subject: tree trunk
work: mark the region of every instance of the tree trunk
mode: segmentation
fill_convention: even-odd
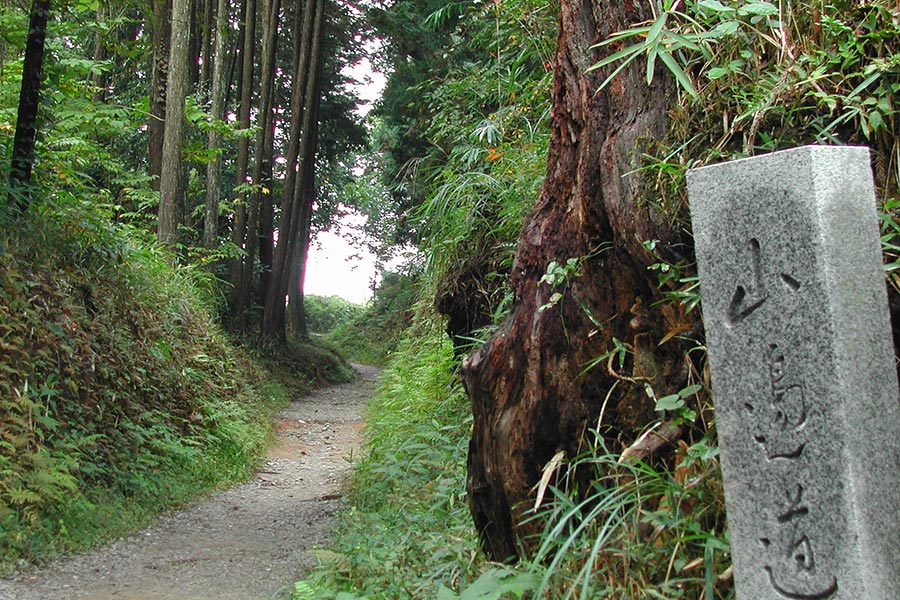
[[[280,211],[283,216],[292,214],[293,192],[297,175],[297,156],[299,152],[300,131],[302,126],[303,103],[306,86],[304,82],[309,68],[309,38],[312,32],[313,10],[305,10],[314,4],[309,1],[305,3],[297,2],[294,12],[294,64],[292,76],[289,136],[285,160],[285,175],[282,190]],[[273,203],[265,206],[272,209],[260,215],[259,242],[259,259],[261,270],[259,290],[259,305],[265,307],[274,270],[281,270],[283,257],[280,257],[276,268],[275,249],[275,207]]]
[[[240,79],[240,103],[237,111],[241,130],[248,130],[250,126],[250,115],[252,106],[256,28],[256,0],[244,0],[244,19],[240,49],[241,58]],[[240,288],[243,269],[243,260],[239,257],[232,260],[230,280],[232,286],[231,299],[232,313],[237,329],[245,329],[247,324],[244,318],[247,307],[239,307]],[[247,231],[246,223],[248,194],[242,191],[235,194],[237,201],[233,218],[232,241],[237,247],[244,248]],[[235,182],[239,187],[248,183],[247,172],[248,171],[250,138],[246,135],[238,139],[237,150]]]
[[[323,3],[319,0],[306,0],[301,31],[302,41],[295,46],[297,52],[294,63],[291,106],[292,114],[285,179],[281,202],[281,221],[279,227],[279,242],[276,248],[268,288],[263,319],[262,336],[272,339],[285,340],[285,297],[288,292],[288,283],[291,260],[295,256],[294,247],[301,233],[301,202],[297,197],[298,160],[301,155],[311,156],[314,151],[314,142],[312,135],[316,89],[316,84],[320,47],[319,38],[322,28]]]
[[[220,120],[224,119],[224,109],[226,66],[225,44],[229,17],[227,0],[218,0],[216,12],[213,57],[214,62],[211,86],[211,112],[213,119]],[[217,153],[212,158],[207,167],[206,193],[203,244],[205,248],[212,249],[217,245],[222,157]],[[223,136],[219,128],[215,125],[208,133],[208,149],[217,152],[222,145]]]
[[[31,10],[17,115],[17,119],[9,174],[8,207],[16,215],[25,211],[31,202],[30,191],[32,172],[35,156],[35,147],[37,131],[37,118],[40,101],[40,88],[47,24],[50,8],[50,0],[33,0]]]
[[[216,34],[220,27],[217,23],[221,13],[218,12],[219,4],[216,0],[202,0],[201,12],[203,20],[200,33],[199,52],[201,58],[198,80],[200,88],[209,87],[211,98],[214,73],[215,54]]]
[[[263,41],[258,124],[260,128],[256,142],[255,159],[252,179],[255,186],[265,188],[251,193],[248,208],[247,231],[244,249],[245,253],[240,280],[237,305],[245,315],[250,305],[255,256],[258,241],[260,205],[268,201],[272,194],[272,164],[274,152],[274,121],[273,106],[278,34],[281,5],[279,0],[271,0],[263,5]]]
[[[591,430],[597,430],[610,450],[617,451],[631,444],[643,426],[655,418],[654,404],[641,385],[650,383],[660,397],[685,380],[684,350],[675,339],[662,343],[668,333],[685,326],[688,319],[669,305],[652,306],[660,297],[653,274],[646,268],[656,261],[640,242],[657,238],[665,248],[676,236],[665,219],[640,197],[645,187],[638,168],[642,140],[663,136],[667,118],[666,81],[658,75],[652,87],[644,82],[645,67],[637,60],[602,91],[596,92],[611,69],[586,70],[617,47],[590,48],[611,34],[650,17],[649,4],[603,0],[561,0],[558,45],[554,63],[553,105],[547,175],[535,209],[527,218],[511,273],[515,297],[512,314],[486,344],[463,361],[463,377],[475,418],[469,453],[467,488],[470,507],[486,553],[498,561],[515,557],[542,525],[524,520],[534,501],[533,490],[546,463],[561,449],[571,458],[581,452]],[[580,276],[573,275],[555,289],[541,280],[552,260],[564,265],[569,258],[580,259]],[[603,363],[584,373],[587,363],[614,348],[614,338],[629,344],[632,351],[624,368]],[[552,293],[561,291],[563,298],[550,307]]]
[[[152,29],[153,60],[149,93],[150,101],[150,117],[148,129],[149,138],[148,151],[148,174],[151,178],[151,187],[158,192],[160,188],[166,109],[166,93],[168,74],[170,31],[170,0],[152,0],[153,23]]]
[[[287,269],[287,293],[288,299],[287,328],[297,337],[307,337],[308,333],[306,320],[304,292],[306,265],[311,234],[311,227],[315,196],[315,168],[318,137],[318,118],[321,99],[321,74],[322,60],[321,47],[324,13],[324,0],[315,0],[318,5],[311,57],[311,70],[309,74],[303,123],[303,141],[299,158],[300,170],[294,201],[301,207],[295,224],[296,230]]]
[[[297,183],[298,187],[298,199],[302,204],[302,210],[300,216],[300,230],[293,246],[287,280],[288,297],[286,330],[299,338],[308,338],[308,331],[305,307],[305,295],[304,291],[306,267],[311,236],[311,227],[315,194],[315,161],[313,152],[313,158],[301,164],[303,172]]]
[[[96,72],[92,73],[91,78],[93,87],[92,96],[92,101],[98,103],[104,101],[106,96],[108,81],[108,75],[106,71],[98,69]],[[106,35],[99,30],[95,34],[94,43],[93,60],[97,63],[102,63],[108,59],[108,54],[106,42]],[[103,2],[99,2],[96,11],[96,20],[98,24],[103,24],[107,19],[107,7]]]
[[[166,91],[166,114],[162,156],[157,238],[160,243],[173,247],[178,241],[179,227],[184,199],[183,170],[183,157],[182,150],[185,127],[185,107],[190,71],[189,61],[190,39],[190,18],[191,0],[173,0],[171,35],[168,79]]]

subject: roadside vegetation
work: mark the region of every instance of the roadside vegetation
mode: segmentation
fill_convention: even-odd
[[[44,210],[0,233],[0,415],[0,572],[7,574],[21,563],[45,561],[56,554],[86,548],[146,524],[158,513],[191,502],[204,493],[247,478],[256,467],[269,437],[271,413],[289,400],[289,394],[305,391],[325,380],[345,380],[351,374],[332,350],[298,345],[290,352],[270,353],[264,348],[238,348],[213,320],[221,300],[208,270],[179,265],[142,232],[113,222],[103,210],[63,194],[45,203]]]
[[[384,366],[389,363],[393,354],[400,352],[399,348],[406,330],[412,323],[416,298],[416,278],[411,275],[387,271],[382,274],[382,280],[368,304],[364,306],[354,304],[339,297],[308,297],[306,307],[310,332],[316,342],[335,349],[349,361],[378,366]]]
[[[348,509],[341,515],[335,545],[317,552],[324,567],[296,586],[295,598],[435,598],[441,588],[455,588],[478,575],[477,544],[465,500],[465,450],[471,425],[467,400],[454,375],[452,346],[435,319],[419,319],[408,330],[367,409],[366,451],[354,468],[347,495]]]
[[[322,567],[296,587],[295,598],[484,600],[501,598],[715,600],[734,599],[716,435],[702,333],[685,329],[671,333],[686,341],[690,385],[670,395],[651,396],[660,418],[646,428],[677,427],[684,433],[662,457],[605,446],[594,431],[578,456],[554,455],[535,487],[530,519],[538,525],[531,553],[514,565],[490,563],[479,549],[465,502],[463,483],[471,418],[457,373],[460,361],[435,330],[453,324],[454,311],[488,316],[455,340],[463,353],[480,344],[501,322],[511,300],[505,284],[522,213],[534,198],[542,177],[538,165],[546,155],[547,124],[534,97],[542,98],[549,81],[523,57],[540,42],[536,31],[552,35],[552,22],[533,30],[541,10],[555,7],[522,2],[467,10],[451,4],[432,12],[423,3],[401,3],[439,36],[465,35],[470,49],[465,62],[408,87],[423,92],[421,102],[404,105],[428,115],[414,166],[398,177],[403,189],[419,194],[425,262],[416,322],[389,365],[372,414],[366,457],[358,465],[347,496],[351,506],[333,547],[321,552]],[[683,179],[687,168],[808,143],[866,144],[873,149],[873,168],[881,207],[886,276],[894,307],[897,295],[898,117],[898,11],[890,2],[832,3],[810,10],[764,1],[724,2],[658,3],[653,19],[612,35],[615,51],[599,67],[612,72],[628,60],[650,58],[647,79],[670,78],[673,102],[668,134],[639,149],[650,186],[641,197],[648,207],[690,233]],[[656,240],[640,240],[654,259],[647,276],[660,288],[665,310],[697,315],[700,299],[690,244],[664,253]],[[583,256],[550,263],[541,283],[553,288],[546,311],[562,301],[574,280],[583,276]],[[622,374],[618,387],[630,385],[624,375],[635,359],[636,347],[620,340],[583,367]],[[506,42],[528,38],[514,54]]]
[[[513,290],[516,250],[537,240],[552,248],[555,223],[527,221],[546,179],[549,153],[591,133],[557,121],[557,140],[551,130],[553,81],[572,64],[554,64],[560,1],[518,0],[472,3],[396,0],[372,3],[363,14],[354,2],[221,2],[216,16],[209,1],[192,37],[186,110],[169,118],[158,112],[167,88],[158,65],[166,63],[166,3],[113,0],[108,3],[64,3],[50,17],[45,69],[23,73],[43,85],[41,107],[26,125],[38,129],[34,177],[12,193],[0,184],[0,573],[98,543],[250,474],[266,444],[272,411],[311,386],[353,377],[344,359],[387,367],[367,416],[366,449],[356,466],[334,544],[320,550],[321,568],[296,585],[295,598],[484,600],[500,598],[733,600],[729,552],[684,177],[687,168],[808,143],[868,145],[882,210],[882,240],[895,323],[900,315],[900,116],[900,9],[891,0],[838,1],[811,6],[766,0],[629,2],[652,15],[583,50],[602,91],[616,87],[620,68],[641,64],[640,78],[667,98],[665,135],[635,143],[642,183],[633,206],[675,233],[668,242],[618,232],[643,255],[635,263],[650,301],[615,316],[679,324],[647,346],[673,348],[682,383],[665,395],[638,377],[639,335],[599,344],[611,323],[597,319],[574,289],[601,273],[612,244],[605,238],[585,256],[558,255],[540,265],[530,290]],[[518,564],[497,564],[486,559],[467,504],[467,452],[475,421],[460,375],[464,357],[495,334],[518,301],[538,289],[546,295],[527,318],[564,313],[564,339],[528,340],[564,352],[578,343],[595,354],[569,369],[580,377],[604,372],[606,401],[646,406],[651,420],[608,444],[600,420],[573,434],[579,451],[551,456],[535,482]],[[266,280],[278,269],[284,280],[299,272],[310,239],[350,205],[368,215],[364,230],[383,265],[397,248],[416,247],[417,257],[400,273],[385,273],[372,301],[363,308],[332,298],[304,298],[297,282]],[[20,4],[0,0],[0,172],[9,172],[29,17]],[[364,121],[342,68],[359,60],[366,39],[380,42],[378,64],[389,76],[383,97]],[[160,199],[162,124],[186,124],[186,137],[170,142],[166,162],[185,167],[164,173],[178,193]],[[665,426],[679,432],[663,450],[631,450],[642,434]],[[540,386],[554,375],[547,360],[526,374]],[[326,17],[314,36],[298,35],[313,12]],[[226,25],[228,45],[215,44],[213,20]],[[176,217],[163,232],[160,215]],[[286,289],[294,295],[284,316]]]

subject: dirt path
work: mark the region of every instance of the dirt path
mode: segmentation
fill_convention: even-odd
[[[0,581],[0,600],[264,600],[289,598],[294,583],[317,562],[310,550],[326,542],[331,518],[342,508],[338,495],[341,481],[350,464],[347,459],[359,450],[362,426],[361,413],[373,390],[377,369],[357,366],[362,378],[357,382],[324,388],[293,402],[277,419],[277,439],[258,475],[246,484],[217,494],[196,506],[161,519],[156,525],[90,553],[67,558],[42,569]]]

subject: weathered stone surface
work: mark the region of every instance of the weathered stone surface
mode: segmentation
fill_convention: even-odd
[[[857,147],[809,146],[693,170],[687,175],[720,446],[738,600],[899,600],[900,592],[900,409],[868,149]]]

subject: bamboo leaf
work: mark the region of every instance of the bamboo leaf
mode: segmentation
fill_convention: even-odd
[[[602,59],[587,69],[586,73],[602,67],[606,66],[623,58],[630,56],[629,61],[636,57],[640,53],[644,46],[644,43],[638,43],[618,51]]]
[[[662,12],[657,18],[647,32],[647,44],[657,42],[660,36],[667,19],[669,12]]]
[[[642,37],[646,36],[650,29],[650,27],[645,26],[643,27],[637,27],[613,33],[605,40],[589,47],[592,48],[597,48],[619,41],[632,37]]]
[[[658,46],[655,44],[649,48],[648,54],[646,62],[646,81],[648,85],[652,82],[654,75],[656,59],[658,52]]]
[[[667,53],[663,53],[659,55],[665,65],[666,65],[677,81],[688,94],[695,98],[698,97],[698,92],[686,74],[682,69],[673,56]]]
[[[701,51],[701,47],[688,37],[672,31],[665,31],[665,36],[669,39],[673,40],[678,48],[683,47],[695,51]]]

